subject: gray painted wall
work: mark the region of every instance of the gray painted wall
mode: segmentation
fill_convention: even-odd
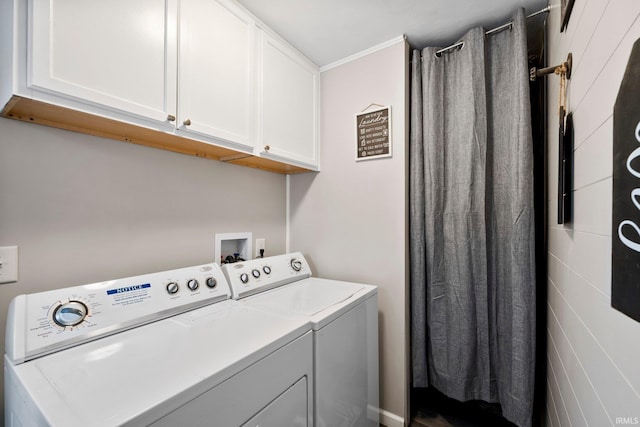
[[[639,423],[640,415],[640,369],[638,363],[640,351],[640,324],[610,307],[611,272],[612,169],[613,107],[633,42],[640,37],[640,3],[636,0],[576,0],[567,31],[560,33],[560,0],[553,0],[548,29],[549,65],[561,63],[572,51],[574,68],[568,86],[568,110],[574,114],[575,138],[575,167],[573,197],[575,210],[573,225],[556,225],[556,217],[558,92],[559,80],[557,76],[549,76],[549,154],[548,305],[548,325],[547,426],[610,426]]]
[[[321,172],[317,174],[292,175],[290,185],[290,247],[292,251],[302,251],[308,258],[315,276],[379,285],[380,367],[380,406],[391,419],[387,425],[396,425],[405,417],[406,407],[406,310],[407,262],[406,175],[407,107],[407,44],[401,42],[321,73]],[[390,105],[392,109],[392,134],[393,158],[355,162],[356,143],[355,116],[372,103]]]
[[[214,261],[214,234],[251,231],[254,238],[266,238],[268,256],[285,252],[285,176],[277,174],[21,122],[0,118],[0,246],[19,245],[19,283],[0,285],[0,354],[4,354],[4,334],[8,303],[15,295],[83,284]]]

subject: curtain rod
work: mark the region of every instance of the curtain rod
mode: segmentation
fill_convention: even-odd
[[[435,55],[439,57],[441,56],[441,54],[457,48],[462,48],[465,42],[457,42],[457,43],[441,49],[435,52]],[[499,32],[507,28],[509,28],[513,25],[512,21],[492,29],[485,32],[485,35],[491,35]],[[549,12],[551,10],[551,6],[548,6],[538,11],[526,16],[526,19],[532,18],[541,14]]]

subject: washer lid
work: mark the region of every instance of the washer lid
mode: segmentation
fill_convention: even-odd
[[[246,298],[243,302],[250,306],[282,313],[288,313],[308,318],[312,323],[314,329],[319,329],[340,315],[349,310],[362,301],[377,294],[377,286],[317,278],[309,278]]]
[[[17,365],[7,363],[7,368],[24,385],[28,397],[33,399],[51,425],[70,426],[83,426],[146,425],[167,414],[309,331],[309,322],[239,306],[235,301],[223,301],[200,309],[91,342]]]
[[[310,317],[315,315],[326,309],[349,300],[356,294],[364,288],[360,285],[344,284],[339,285],[328,281],[319,286],[317,282],[307,281],[303,281],[292,286],[276,291],[263,294],[261,298],[255,297],[255,304],[262,306],[269,306],[273,308],[277,308],[288,309],[297,314]]]

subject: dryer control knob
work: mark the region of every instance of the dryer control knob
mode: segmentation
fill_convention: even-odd
[[[272,271],[270,266],[264,266],[263,269],[264,273],[268,275],[272,272],[270,271]]]
[[[301,270],[302,268],[302,262],[296,258],[293,258],[290,263],[293,270],[297,272]]]
[[[206,280],[206,285],[210,288],[212,289],[216,287],[217,286],[217,282],[215,278],[213,277],[208,277]]]
[[[253,269],[252,272],[251,272],[254,278],[259,278],[260,276],[260,271],[257,269]]]
[[[249,280],[249,278],[248,274],[244,273],[243,272],[240,276],[240,279],[242,283],[247,284]]]
[[[187,287],[192,291],[194,291],[198,289],[199,285],[198,281],[195,279],[191,279],[187,281]]]
[[[88,309],[85,304],[79,301],[71,300],[68,302],[62,304],[56,308],[53,314],[53,319],[56,324],[63,327],[75,326],[81,323],[86,317],[88,313]]]
[[[170,294],[175,294],[178,292],[179,288],[178,284],[175,282],[171,282],[166,285],[167,292]]]

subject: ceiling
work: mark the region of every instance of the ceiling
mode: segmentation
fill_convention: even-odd
[[[243,5],[320,67],[327,65],[404,34],[414,48],[429,46],[446,46],[454,42],[470,28],[481,24],[489,30],[508,21],[518,7],[525,7],[527,15],[547,7],[547,0],[238,0]],[[541,22],[542,18],[535,20]]]

